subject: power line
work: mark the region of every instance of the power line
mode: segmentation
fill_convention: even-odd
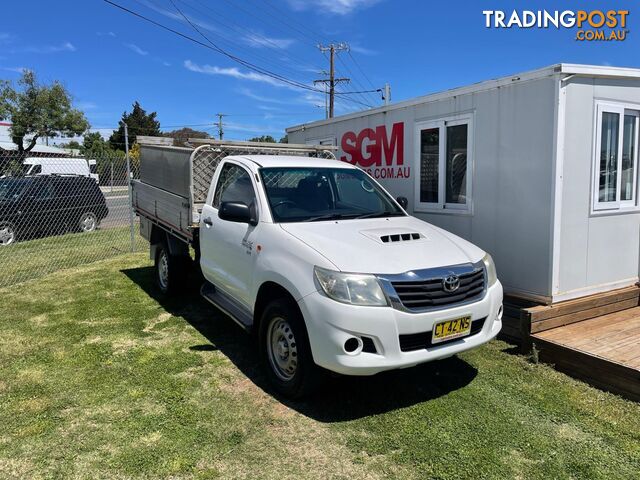
[[[217,52],[223,55],[253,71],[294,87],[318,93],[323,93],[323,91],[311,86],[292,80],[246,61],[220,48],[198,29],[182,12],[175,4],[172,0],[170,0],[174,7],[194,30],[200,34],[209,44],[209,45],[190,36],[185,34],[132,10],[110,0],[103,0],[104,2],[158,27],[204,47]],[[350,101],[357,103],[363,103],[346,97],[344,98]],[[362,104],[368,107],[372,107],[370,105]],[[343,92],[343,94],[348,94],[348,92]]]
[[[182,4],[186,5],[194,11],[208,19],[210,19],[224,27],[225,31],[234,30],[244,35],[244,38],[249,40],[253,39],[259,41],[262,46],[279,51],[281,55],[285,56],[295,64],[305,64],[307,60],[295,59],[283,48],[268,38],[256,32],[250,31],[244,28],[218,11],[196,0],[197,4],[203,8],[215,14],[215,16],[197,8],[183,0],[180,0]],[[257,54],[229,38],[216,31],[215,35],[225,40],[235,48],[244,52],[244,53],[268,63],[273,61],[273,59]],[[284,62],[278,62],[279,68],[284,69],[290,72],[294,75],[300,75],[301,71],[290,67]],[[226,18],[231,24],[223,22],[220,18]],[[304,65],[310,70],[312,70],[311,65]]]

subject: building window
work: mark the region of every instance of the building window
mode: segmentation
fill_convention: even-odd
[[[470,114],[449,119],[421,123],[417,124],[417,157],[419,161],[419,175],[416,180],[416,203],[415,210],[419,211],[432,210],[451,210],[461,212],[469,212],[471,208],[471,160],[472,118]]]
[[[594,160],[593,199],[593,209],[598,211],[605,210],[620,210],[638,207],[637,192],[638,143],[640,119],[640,113],[638,109],[626,108],[623,104],[603,103],[597,103],[596,130],[596,140]]]

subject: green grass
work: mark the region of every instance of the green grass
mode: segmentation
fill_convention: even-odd
[[[4,287],[42,276],[61,269],[82,265],[125,253],[130,252],[130,231],[128,226],[105,229],[101,229],[88,233],[72,233],[18,242],[6,247],[0,247],[0,263],[2,270],[0,277],[0,287]],[[136,233],[134,239],[138,249],[146,249],[148,244]]]
[[[317,396],[304,402],[286,402],[272,396],[258,367],[254,344],[233,323],[192,293],[171,301],[161,299],[152,285],[152,274],[145,252],[93,263],[0,290],[3,314],[0,318],[0,478],[365,478],[546,478],[636,478],[640,468],[640,405],[594,389],[514,353],[508,344],[498,341],[448,360],[370,378],[332,378]]]

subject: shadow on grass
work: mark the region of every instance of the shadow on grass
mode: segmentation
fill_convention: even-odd
[[[416,367],[388,372],[369,377],[349,377],[330,374],[321,388],[312,398],[301,401],[291,401],[281,397],[272,390],[259,366],[259,359],[254,338],[246,334],[229,318],[199,296],[196,279],[192,281],[187,293],[171,298],[163,296],[155,286],[153,267],[142,267],[121,271],[130,279],[155,300],[170,314],[182,318],[200,332],[211,343],[194,345],[189,348],[194,351],[220,351],[231,360],[238,369],[260,388],[288,406],[309,417],[322,422],[340,422],[387,412],[444,396],[469,384],[477,374],[477,370],[466,362],[456,357],[421,365]]]

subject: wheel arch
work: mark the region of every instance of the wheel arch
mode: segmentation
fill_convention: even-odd
[[[284,298],[288,300],[299,312],[304,322],[304,319],[294,295],[286,288],[280,284],[271,280],[269,280],[262,283],[259,288],[257,293],[253,311],[253,331],[256,335],[260,330],[260,324],[262,315],[265,309],[270,302],[277,299]]]

